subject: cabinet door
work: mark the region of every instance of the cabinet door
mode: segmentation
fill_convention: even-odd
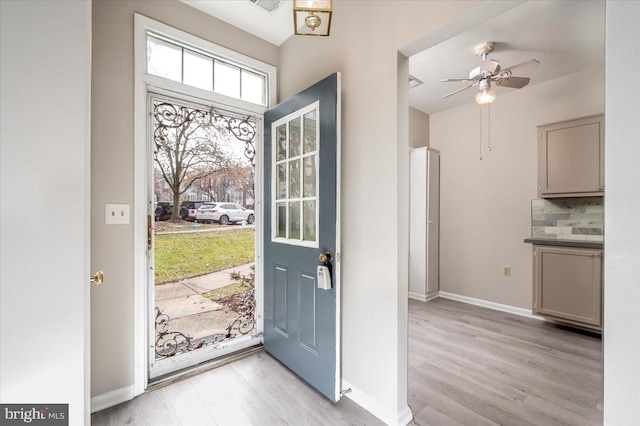
[[[593,328],[600,329],[602,324],[602,250],[594,249],[571,248],[544,246],[534,246],[534,313],[559,318],[578,325],[585,325]]]
[[[538,127],[538,159],[539,175],[538,196],[543,198],[603,195],[604,187],[604,115],[591,117]]]

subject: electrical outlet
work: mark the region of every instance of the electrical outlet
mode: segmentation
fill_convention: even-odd
[[[130,223],[130,206],[127,204],[105,204],[105,224],[125,224],[125,225]]]
[[[502,266],[502,270],[503,276],[507,277],[510,276],[510,266]]]

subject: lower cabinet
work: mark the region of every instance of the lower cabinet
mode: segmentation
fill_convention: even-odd
[[[534,314],[542,315],[570,324],[594,330],[602,330],[602,258],[603,250],[595,249],[534,245],[534,287],[533,310]]]

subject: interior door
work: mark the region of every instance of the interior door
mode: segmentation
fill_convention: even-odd
[[[340,74],[335,73],[268,111],[265,116],[264,182],[267,189],[264,195],[264,346],[267,351],[331,400],[336,402],[340,397],[340,298],[339,265],[336,260],[339,249],[339,210]],[[324,281],[318,279],[319,272],[331,277],[330,287],[323,289],[318,286]],[[318,271],[319,257],[323,255],[325,269]]]

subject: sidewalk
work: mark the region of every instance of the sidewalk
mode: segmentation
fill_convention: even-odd
[[[202,296],[211,291],[236,283],[231,277],[232,272],[238,272],[243,275],[248,276],[254,263],[250,263],[220,271],[175,282],[155,286],[155,304],[162,313],[170,317],[167,327],[167,331],[178,331],[195,339],[226,333],[226,328],[239,316],[236,312],[228,310],[223,306]]]

